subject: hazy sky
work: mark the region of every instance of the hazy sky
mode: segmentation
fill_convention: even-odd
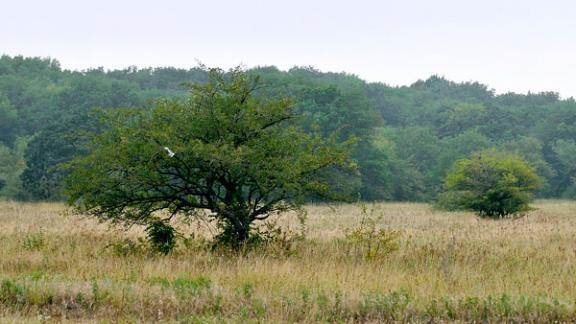
[[[576,1],[489,0],[369,1],[315,1],[311,0],[269,1],[248,0],[240,1],[144,1],[101,0],[97,1],[65,0],[40,1],[18,0],[0,0],[0,54],[51,57],[58,59],[64,68],[81,69],[101,66],[108,68],[163,66],[192,67],[199,60],[209,66],[230,67],[241,63],[249,67],[257,65],[275,65],[284,70],[297,65],[313,66],[324,71],[350,72],[370,81],[379,81],[392,85],[405,85],[437,73],[455,81],[481,81],[500,92],[557,91],[564,97],[576,96]]]

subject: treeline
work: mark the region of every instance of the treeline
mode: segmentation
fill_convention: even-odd
[[[424,201],[434,199],[442,189],[443,179],[456,160],[468,157],[481,150],[492,149],[518,154],[534,166],[546,182],[538,197],[576,198],[576,103],[573,98],[561,100],[556,92],[523,95],[511,93],[496,96],[487,86],[475,82],[455,83],[436,76],[404,87],[392,87],[379,83],[368,83],[353,75],[342,73],[324,73],[308,67],[296,67],[285,72],[273,67],[262,67],[249,70],[262,79],[262,87],[257,90],[262,95],[286,95],[292,97],[301,116],[300,121],[305,129],[330,134],[335,133],[343,140],[353,136],[358,140],[353,155],[359,170],[358,175],[346,175],[342,181],[346,186],[356,188],[359,198],[367,200],[391,200]],[[61,200],[60,183],[67,170],[60,165],[83,152],[82,133],[99,131],[100,127],[94,108],[145,107],[160,98],[185,97],[185,83],[203,82],[208,78],[205,69],[195,68],[187,70],[172,68],[140,69],[132,67],[122,70],[106,71],[101,68],[80,72],[63,70],[56,60],[48,59],[1,56],[0,61],[0,196],[12,199],[39,200]]]

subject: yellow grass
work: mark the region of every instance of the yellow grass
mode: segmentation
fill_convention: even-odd
[[[346,230],[355,227],[365,215],[357,205],[321,206],[308,206],[307,239],[296,244],[290,255],[253,251],[237,256],[196,246],[187,248],[180,241],[176,252],[168,256],[155,256],[136,248],[125,256],[120,255],[110,246],[128,238],[135,242],[143,234],[141,229],[133,228],[126,232],[76,216],[67,216],[61,204],[0,203],[0,314],[4,322],[75,321],[159,321],[210,322],[230,321],[299,322],[333,321],[338,322],[460,320],[515,320],[522,321],[575,320],[576,278],[576,201],[543,201],[535,204],[536,209],[522,218],[495,221],[480,219],[469,213],[451,213],[436,211],[426,204],[392,203],[369,205],[367,215],[376,221],[379,227],[400,231],[399,249],[386,257],[366,260],[351,253],[344,238]],[[278,222],[295,230],[299,225],[294,217],[285,217]],[[198,230],[195,226],[191,229],[180,227],[183,232]]]

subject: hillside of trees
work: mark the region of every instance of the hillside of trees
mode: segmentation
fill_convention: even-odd
[[[305,130],[330,134],[336,132],[342,141],[354,136],[358,141],[352,154],[359,171],[357,175],[347,175],[346,183],[357,191],[362,200],[431,201],[442,191],[444,177],[456,161],[481,150],[492,149],[518,154],[535,167],[546,183],[537,195],[542,198],[576,198],[576,102],[573,98],[562,99],[554,92],[522,95],[511,93],[497,95],[487,86],[476,82],[456,83],[437,76],[402,87],[393,87],[380,83],[368,83],[353,75],[342,73],[324,73],[309,67],[295,67],[286,72],[272,67],[259,67],[248,71],[261,77],[263,86],[257,92],[264,96],[286,95],[292,97]],[[0,198],[29,200],[62,200],[60,184],[67,171],[61,164],[84,152],[81,134],[100,130],[97,108],[148,107],[156,99],[182,97],[186,94],[184,83],[204,82],[207,78],[206,69],[136,68],[108,71],[101,68],[79,72],[63,70],[57,61],[52,59],[1,56],[0,61]]]

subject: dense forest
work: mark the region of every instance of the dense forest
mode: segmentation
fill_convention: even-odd
[[[352,155],[360,171],[355,175],[347,175],[346,183],[357,191],[361,200],[432,201],[442,189],[444,177],[456,161],[482,150],[491,149],[518,154],[534,166],[546,183],[537,196],[545,198],[576,198],[576,102],[573,98],[561,99],[557,93],[519,94],[509,93],[498,95],[485,85],[475,82],[457,83],[435,76],[408,86],[393,87],[380,83],[368,83],[353,75],[342,73],[325,73],[310,67],[295,67],[286,72],[270,66],[250,69],[249,73],[258,75],[263,83],[258,93],[265,96],[285,95],[291,97],[301,117],[299,121],[306,130],[338,135],[343,140],[354,137],[358,140]],[[80,72],[64,70],[54,59],[1,56],[0,61],[0,196],[10,199],[37,200],[61,200],[60,183],[68,171],[61,165],[83,151],[83,133],[99,131],[98,107],[102,110],[126,107],[149,107],[153,101],[186,96],[186,83],[206,82],[207,71],[200,67],[187,70],[172,68],[130,68],[109,71],[99,68]]]

